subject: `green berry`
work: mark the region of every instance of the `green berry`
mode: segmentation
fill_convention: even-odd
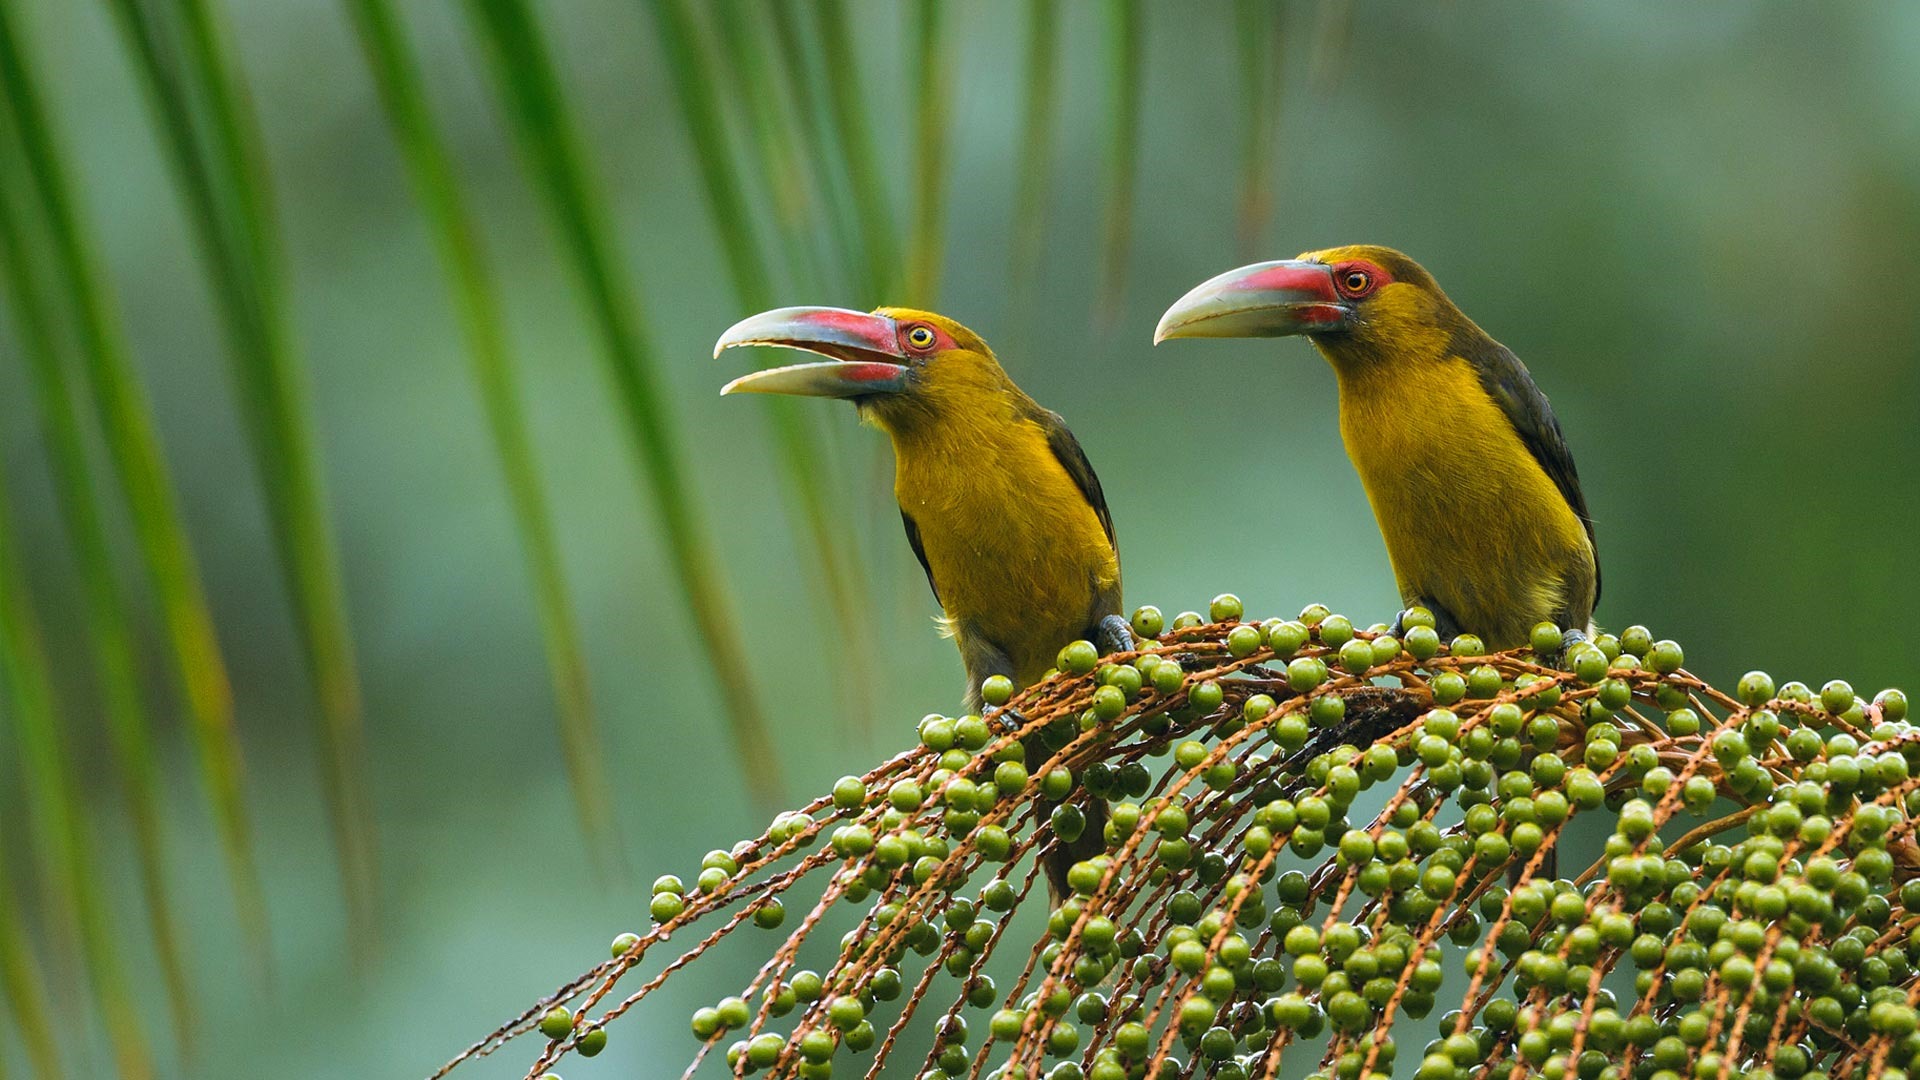
[[[1228,635],[1227,644],[1230,655],[1237,659],[1247,657],[1261,648],[1265,637],[1258,626],[1250,624],[1237,625]]]
[[[1061,649],[1056,659],[1056,667],[1064,673],[1078,676],[1092,673],[1099,661],[1099,655],[1095,646],[1090,642],[1083,640],[1078,640]]]
[[[1214,598],[1209,607],[1210,621],[1218,623],[1238,620],[1243,616],[1244,610],[1241,600],[1233,594],[1223,593]]]
[[[1820,691],[1821,706],[1829,713],[1837,715],[1844,713],[1855,704],[1855,694],[1850,684],[1842,680],[1832,680],[1825,684]]]
[[[1908,698],[1900,689],[1889,688],[1876,695],[1872,702],[1881,709],[1883,719],[1897,723],[1906,719],[1908,712]]]
[[[1289,662],[1287,669],[1287,677],[1290,688],[1299,693],[1309,692],[1324,682],[1328,674],[1326,664],[1316,657],[1299,657]]]
[[[785,1041],[780,1035],[772,1033],[762,1033],[749,1042],[746,1052],[747,1060],[753,1068],[760,1069],[768,1068],[775,1064],[785,1047]]]
[[[556,1005],[542,1016],[538,1026],[542,1035],[551,1040],[557,1040],[563,1038],[573,1030],[573,1015],[569,1009],[561,1005]]]
[[[1685,664],[1684,652],[1679,644],[1670,640],[1661,640],[1653,644],[1650,650],[1645,655],[1648,667],[1656,673],[1667,674],[1680,670]]]
[[[1772,699],[1775,692],[1775,684],[1771,676],[1764,672],[1755,670],[1749,672],[1741,677],[1736,688],[1736,695],[1741,702],[1748,706],[1758,706]]]
[[[769,898],[754,910],[754,921],[757,926],[764,929],[773,929],[779,927],[784,922],[785,916],[784,906],[778,898]]]
[[[1353,638],[1340,647],[1339,656],[1341,667],[1350,673],[1361,674],[1374,665],[1373,643],[1359,638]]]
[[[990,676],[981,683],[981,697],[985,704],[996,707],[1005,705],[1013,694],[1014,686],[1011,679],[1001,673]]]
[[[1403,635],[1402,641],[1407,653],[1417,661],[1425,661],[1437,654],[1440,646],[1440,638],[1431,626],[1408,626]]]
[[[844,776],[835,783],[832,793],[834,805],[839,809],[844,810],[858,809],[864,805],[867,795],[867,786],[858,776]]]
[[[1012,849],[1012,839],[1004,828],[997,826],[987,826],[976,831],[973,836],[976,847],[984,858],[990,861],[1003,861],[1009,857]]]
[[[1561,629],[1551,621],[1544,621],[1533,625],[1529,637],[1530,645],[1534,652],[1540,654],[1556,654],[1562,649],[1563,637]]]
[[[1310,637],[1310,629],[1304,624],[1297,621],[1286,621],[1273,626],[1267,636],[1268,645],[1278,657],[1290,658],[1306,644]]]
[[[919,784],[911,779],[902,779],[894,783],[888,790],[888,801],[895,809],[908,813],[918,810],[923,804],[925,795]]]
[[[1130,622],[1136,637],[1143,639],[1158,638],[1166,626],[1161,609],[1147,604],[1135,610]]]
[[[835,998],[828,1004],[827,1015],[829,1022],[844,1032],[856,1026],[865,1019],[865,1010],[860,1000],[856,997],[844,995]]]

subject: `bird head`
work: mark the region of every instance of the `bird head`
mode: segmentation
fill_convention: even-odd
[[[974,408],[1012,386],[986,343],[960,323],[937,314],[905,308],[881,308],[869,313],[829,307],[788,307],[754,315],[734,325],[716,341],[715,357],[728,348],[751,345],[784,347],[818,354],[828,359],[755,371],[734,379],[721,389],[722,394],[754,392],[838,398],[852,401],[865,416],[889,431],[898,431],[956,408]]]
[[[1428,352],[1443,356],[1454,331],[1466,321],[1423,267],[1404,254],[1382,246],[1355,245],[1305,253],[1296,259],[1257,263],[1223,273],[1196,286],[1164,313],[1155,330],[1155,343],[1171,338],[1307,336],[1335,365]]]

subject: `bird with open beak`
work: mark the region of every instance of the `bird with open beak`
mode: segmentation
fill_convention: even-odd
[[[1532,630],[1543,621],[1575,633],[1588,633],[1601,582],[1592,522],[1560,424],[1522,361],[1459,311],[1422,266],[1397,250],[1352,245],[1234,269],[1198,285],[1165,312],[1155,332],[1155,344],[1170,338],[1305,336],[1330,364],[1339,384],[1340,433],[1382,530],[1404,605],[1429,609],[1441,634],[1475,633],[1494,650],[1535,643]]]
[[[1121,611],[1120,567],[1113,525],[1099,480],[1076,439],[1058,415],[1042,407],[1012,382],[984,341],[961,324],[937,314],[900,308],[863,312],[823,307],[790,307],[751,316],[721,335],[714,352],[749,345],[785,347],[817,354],[827,359],[752,372],[727,383],[722,394],[758,392],[846,399],[891,439],[895,460],[895,492],[908,541],[923,568],[966,669],[968,709],[981,710],[983,682],[1000,674],[1022,689],[1046,676],[1063,646],[1084,638],[1106,652],[1132,649],[1132,635]],[[1084,809],[1086,828],[1077,837],[1059,836],[1045,866],[1056,897],[1067,895],[1066,874],[1074,863],[1103,851],[1104,804],[1089,796]],[[1028,739],[1028,762],[1034,771],[1051,756],[1036,735]]]

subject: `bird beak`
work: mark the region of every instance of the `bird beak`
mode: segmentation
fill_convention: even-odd
[[[1353,311],[1337,294],[1331,268],[1324,264],[1295,260],[1261,262],[1223,273],[1192,289],[1163,314],[1155,330],[1154,344],[1170,338],[1276,337],[1323,332],[1345,328]]]
[[[748,392],[843,398],[857,398],[906,390],[908,371],[894,320],[884,316],[828,307],[788,307],[765,312],[736,323],[716,341],[714,356],[729,348],[751,345],[784,347],[820,354],[830,359],[751,372],[723,386],[721,394]]]

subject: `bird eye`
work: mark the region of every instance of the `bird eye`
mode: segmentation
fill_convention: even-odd
[[[917,325],[908,329],[906,333],[906,342],[912,348],[918,350],[925,350],[930,348],[935,344],[936,336],[932,329],[923,325]]]
[[[1372,285],[1371,275],[1364,271],[1356,269],[1352,269],[1344,272],[1341,276],[1341,284],[1344,291],[1352,295],[1359,295],[1365,293]]]

